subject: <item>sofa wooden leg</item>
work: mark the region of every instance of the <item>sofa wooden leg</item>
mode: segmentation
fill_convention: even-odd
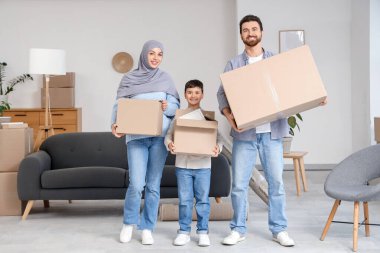
[[[369,221],[369,215],[368,206],[368,202],[363,202],[364,215],[365,221],[365,233],[367,237],[370,236]]]
[[[50,206],[49,200],[43,200],[44,206],[45,208],[49,208]]]
[[[34,203],[34,200],[29,200],[27,203],[25,210],[22,217],[22,220],[25,220],[26,219],[28,215],[31,210],[32,207]]]
[[[216,203],[222,203],[221,197],[215,197]]]
[[[334,204],[327,221],[321,236],[320,240],[322,240],[323,241],[328,231],[332,221],[335,215],[337,209],[341,202],[340,200],[335,200]]]

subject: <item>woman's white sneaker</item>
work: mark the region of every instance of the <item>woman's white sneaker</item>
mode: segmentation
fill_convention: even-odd
[[[142,244],[145,245],[152,245],[154,242],[153,235],[152,237],[152,232],[150,230],[146,229],[144,229],[141,234],[142,240]]]
[[[174,241],[173,240],[173,245],[178,246],[183,246],[189,242],[190,240],[190,236],[187,234],[178,233],[176,237]]]
[[[122,231],[121,229],[120,236],[120,242],[123,243],[129,242],[131,240],[133,228],[133,225],[129,225],[123,224]]]
[[[237,231],[231,231],[230,235],[224,238],[224,241],[223,239],[222,244],[229,245],[234,245],[239,242],[245,240],[245,237],[240,235]]]
[[[283,231],[279,233],[278,232],[277,236],[273,236],[273,240],[277,242],[281,245],[287,247],[291,247],[295,245],[295,243],[293,239],[289,237],[288,233],[285,231]]]
[[[205,247],[210,246],[210,240],[208,234],[199,234],[199,237],[198,246]]]

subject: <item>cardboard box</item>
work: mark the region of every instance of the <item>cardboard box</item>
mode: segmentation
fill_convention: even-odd
[[[49,88],[50,102],[50,108],[71,108],[75,107],[75,96],[74,92],[75,92],[74,88]],[[41,88],[41,107],[45,109],[45,88]]]
[[[67,72],[66,75],[64,75],[50,76],[49,83],[49,88],[74,88],[75,86],[75,72]],[[44,88],[46,84],[46,80],[44,75],[43,82],[43,86]]]
[[[141,135],[158,136],[162,134],[162,128],[163,116],[162,105],[160,101],[156,100],[127,99],[119,99],[118,102],[117,120],[116,123],[118,125],[117,130],[118,133],[124,133],[134,135]]]
[[[21,215],[21,202],[18,197],[17,184],[17,172],[0,172],[0,216],[3,215]]]
[[[380,117],[375,117],[374,120],[374,125],[375,137],[375,141],[378,143],[380,143]]]
[[[176,111],[176,115],[174,125],[174,134],[173,139],[176,148],[175,151],[176,154],[206,155],[213,156],[213,150],[216,144],[217,136],[218,123],[215,119],[215,113],[211,111],[201,111],[207,120],[180,119],[181,116],[188,113],[193,110],[188,109],[182,110],[180,109]]]
[[[245,129],[253,128],[260,125],[293,115],[318,106],[327,96],[327,94],[308,46],[303,46],[249,65],[225,73],[221,75],[222,83],[228,100],[236,121],[238,128]]]
[[[33,151],[33,128],[25,128],[23,129],[0,129],[0,172],[17,172],[19,165],[21,161],[25,156]]]

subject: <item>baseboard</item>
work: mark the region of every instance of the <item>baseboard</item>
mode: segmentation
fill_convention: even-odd
[[[329,171],[333,169],[337,164],[305,164],[305,170],[308,171]],[[293,171],[294,169],[294,168],[293,164],[285,164],[284,166],[284,170],[287,171]],[[262,171],[262,166],[260,165],[256,165],[256,168],[260,171]]]

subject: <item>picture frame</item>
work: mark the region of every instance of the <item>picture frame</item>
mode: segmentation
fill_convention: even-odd
[[[305,44],[305,31],[303,30],[280,30],[279,33],[279,53],[301,46]]]

